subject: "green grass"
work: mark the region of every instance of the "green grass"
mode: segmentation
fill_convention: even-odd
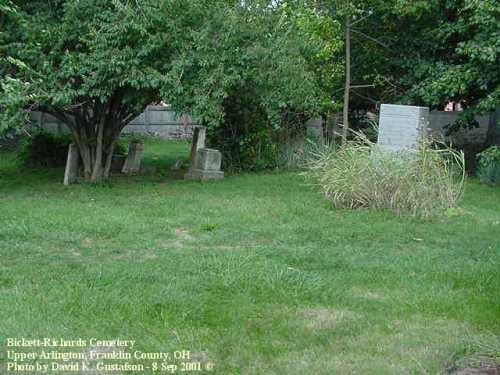
[[[214,362],[216,374],[394,374],[442,372],[458,358],[468,355],[477,342],[497,343],[500,332],[500,189],[469,180],[461,206],[431,220],[399,219],[385,210],[332,210],[316,188],[307,185],[297,173],[280,172],[229,176],[221,181],[204,183],[181,180],[182,172],[171,172],[169,166],[177,156],[189,155],[188,143],[147,141],[145,161],[158,167],[157,173],[142,176],[114,177],[109,184],[62,186],[62,170],[20,170],[9,153],[0,153],[0,343],[8,337],[119,338],[137,340],[136,349],[146,351],[190,350],[195,360]],[[0,355],[0,369],[8,360]]]

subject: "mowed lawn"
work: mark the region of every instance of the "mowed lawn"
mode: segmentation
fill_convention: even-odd
[[[445,372],[458,359],[478,351],[500,352],[500,190],[469,179],[461,206],[431,220],[399,219],[389,212],[364,210],[333,210],[315,187],[309,186],[297,172],[277,172],[228,176],[222,181],[202,183],[182,180],[183,171],[169,171],[176,157],[189,155],[188,143],[147,141],[145,161],[159,168],[145,176],[114,177],[111,182],[95,186],[88,185],[62,186],[62,170],[24,170],[15,166],[13,153],[0,152],[0,341],[3,346],[7,337],[117,338],[137,340],[135,349],[147,352],[190,350],[193,361],[214,362],[216,374],[412,374]],[[4,354],[0,356],[0,369],[7,362]]]

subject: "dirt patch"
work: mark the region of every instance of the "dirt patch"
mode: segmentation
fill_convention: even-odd
[[[353,288],[355,289],[352,289],[352,295],[357,298],[375,301],[381,301],[386,299],[386,298],[382,293],[374,291],[366,290],[357,288]]]
[[[500,362],[496,361],[489,357],[478,355],[474,356],[471,356],[461,360],[462,365],[458,369],[455,365],[448,369],[447,373],[451,375],[500,375]]]
[[[184,247],[183,242],[182,240],[178,239],[176,240],[162,240],[157,242],[157,246],[163,249],[176,248],[180,248]]]
[[[299,317],[303,322],[304,326],[308,329],[314,330],[321,329],[327,329],[335,327],[338,323],[349,320],[354,320],[359,318],[358,315],[352,312],[344,310],[338,310],[327,308],[307,308],[299,311]]]
[[[144,256],[145,259],[155,259],[159,257],[153,252],[147,252]]]
[[[92,239],[86,238],[82,241],[83,245],[89,246],[93,244],[95,242]]]
[[[181,228],[177,228],[175,231],[175,235],[180,239],[185,240],[194,240],[194,237],[189,234],[187,230]]]

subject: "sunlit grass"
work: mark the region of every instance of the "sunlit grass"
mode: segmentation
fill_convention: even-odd
[[[213,361],[216,374],[253,374],[436,373],[445,370],[452,362],[473,352],[475,342],[500,335],[500,189],[469,181],[461,205],[430,220],[401,219],[386,210],[332,210],[319,191],[309,185],[296,173],[243,174],[215,182],[202,183],[182,180],[183,171],[169,170],[177,156],[188,157],[189,144],[147,141],[145,161],[158,167],[155,172],[142,176],[114,177],[109,184],[62,186],[62,170],[20,170],[13,165],[12,155],[0,153],[0,343],[7,337],[124,338],[137,340],[137,347],[144,351],[190,350],[202,361]],[[0,367],[6,357],[0,356]]]

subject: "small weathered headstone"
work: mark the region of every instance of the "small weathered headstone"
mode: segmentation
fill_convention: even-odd
[[[428,124],[429,108],[412,106],[383,104],[382,103],[380,113],[378,143],[382,148],[391,151],[417,150],[419,143],[425,135]]]
[[[323,130],[323,119],[321,118],[313,118],[315,119],[311,119],[306,122],[306,134],[308,138],[321,143],[322,142],[324,141]]]
[[[224,172],[220,171],[222,156],[220,151],[213,149],[203,148],[198,151],[196,158],[196,162],[194,166],[185,174],[185,179],[199,179],[203,180],[214,179],[220,179],[224,177]]]
[[[122,173],[138,173],[140,170],[141,164],[144,148],[144,143],[139,141],[132,141],[129,145],[128,154],[122,169]]]
[[[219,171],[221,167],[221,158],[222,160],[221,154],[218,150],[206,148],[201,148],[203,149],[198,150],[197,159],[195,166],[196,169]]]
[[[112,156],[111,167],[111,171],[114,172],[120,172],[122,171],[125,160],[126,157],[124,155],[116,154]]]
[[[69,145],[67,159],[65,170],[64,181],[63,180],[64,185],[69,185],[77,182],[78,178],[79,166],[79,161],[80,157],[78,149],[76,144],[72,143]]]
[[[176,171],[181,169],[184,162],[184,159],[182,157],[178,157],[180,158],[177,158],[173,165],[171,166],[171,170]]]
[[[196,163],[196,159],[198,150],[205,147],[206,133],[206,128],[204,127],[198,127],[194,130],[191,149],[190,160],[191,158],[191,166],[194,166]]]

